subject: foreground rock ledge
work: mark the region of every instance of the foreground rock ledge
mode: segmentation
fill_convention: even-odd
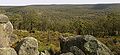
[[[17,55],[16,51],[12,48],[0,48],[0,55]]]
[[[62,53],[71,52],[70,50],[72,50],[70,48],[74,46],[75,46],[80,49],[86,54],[84,55],[113,55],[113,54],[109,48],[105,45],[99,41],[94,37],[90,35],[77,35],[79,36],[69,37],[60,37],[60,43],[61,51]],[[76,50],[77,52],[77,49]]]

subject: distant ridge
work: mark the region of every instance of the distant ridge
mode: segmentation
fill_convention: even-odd
[[[9,7],[14,6],[12,7],[20,6],[24,6],[22,7],[27,6],[65,6],[78,5],[83,5],[81,6],[86,5],[119,5],[120,3],[99,3],[97,4],[33,4],[21,5],[0,5],[0,7]]]

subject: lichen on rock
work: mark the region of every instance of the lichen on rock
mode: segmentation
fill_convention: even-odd
[[[6,15],[0,14],[0,48],[5,47],[9,47],[9,39],[8,37],[11,33],[12,35],[13,27],[11,23]]]
[[[12,48],[0,48],[0,55],[17,55],[16,51]]]
[[[16,51],[12,48],[10,48],[9,41],[9,40],[8,36],[12,34],[13,30],[13,26],[6,15],[0,14],[0,55],[17,55]]]
[[[62,37],[60,39],[60,43],[61,51],[64,52],[69,52],[70,51],[70,47],[75,46],[76,46],[78,50],[76,51],[78,51],[80,48],[85,54],[86,55],[113,55],[113,54],[109,48],[105,45],[99,41],[94,37],[90,35],[76,35],[78,36],[68,37],[70,38],[66,37],[68,38]],[[73,49],[73,48],[72,47],[72,49]],[[78,49],[78,48],[79,48],[79,49]]]
[[[16,48],[15,48],[18,54],[19,55],[39,55],[38,46],[38,42],[35,38],[31,37],[25,37],[27,38],[23,38],[17,45]]]

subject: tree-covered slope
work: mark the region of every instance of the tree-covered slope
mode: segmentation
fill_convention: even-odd
[[[119,40],[120,40],[119,36],[120,34],[120,4],[86,4],[84,5],[39,5],[21,6],[10,6],[6,7],[2,6],[0,8],[0,14],[4,14],[8,16],[10,19],[10,20],[14,27],[14,34],[18,35],[18,38],[20,38],[28,36],[32,36],[36,38],[38,40],[42,47],[38,48],[41,50],[39,51],[43,51],[45,49],[53,48],[53,51],[59,51],[59,44],[58,37],[61,35],[69,36],[79,34],[93,35],[101,38],[97,38],[109,47],[115,54],[119,54],[119,47],[120,45],[117,43],[115,42],[120,42]],[[116,37],[112,37],[111,39],[111,36],[118,36]],[[24,30],[26,31],[23,31]],[[69,34],[70,33],[72,34]],[[106,38],[103,38],[104,37]]]

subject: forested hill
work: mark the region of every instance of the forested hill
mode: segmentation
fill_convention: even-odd
[[[13,35],[10,36],[12,41],[15,40],[15,42],[11,47],[15,48],[16,45],[19,41],[20,40],[25,37],[34,37],[38,40],[39,46],[39,51],[49,50],[53,52],[54,54],[59,53],[61,52],[60,45],[61,47],[60,42],[64,42],[62,41],[58,41],[60,40],[59,36],[68,37],[67,39],[65,38],[63,38],[63,40],[66,39],[67,42],[70,36],[77,37],[73,35],[81,35],[85,36],[87,35],[92,35],[96,37],[100,41],[110,48],[111,51],[116,55],[120,55],[120,4],[94,4],[76,5],[69,5],[71,4],[65,5],[67,4],[61,5],[56,5],[52,4],[54,5],[38,5],[20,6],[0,6],[0,14],[4,14],[8,17],[14,28]],[[96,42],[90,40],[89,38],[89,36],[88,36],[84,39],[88,38],[90,41],[90,45],[96,46]],[[79,38],[78,39],[74,38],[70,40],[70,41],[74,39],[77,40],[81,39],[80,40],[80,43],[84,43],[83,39]],[[6,27],[10,27],[3,23],[4,22],[0,22],[0,24],[5,25]],[[64,46],[70,45],[65,42],[63,43],[67,44]],[[9,31],[8,28],[6,28],[4,29]],[[73,41],[68,43],[73,43]],[[85,44],[88,43],[87,41]],[[95,38],[91,39],[93,40]],[[75,43],[77,42],[78,43],[76,40]],[[80,45],[82,44],[77,44]],[[77,49],[79,49],[78,47]],[[88,51],[87,53],[89,53]]]
[[[85,5],[38,5],[22,6],[10,6],[6,7],[2,6],[0,8],[0,13],[6,14],[10,19],[13,25],[14,25],[14,29],[19,29],[31,31],[32,30],[46,31],[49,30],[56,31],[64,33],[67,32],[79,34],[88,34],[97,35],[101,33],[105,35],[118,35],[120,30],[120,4],[87,4]]]

